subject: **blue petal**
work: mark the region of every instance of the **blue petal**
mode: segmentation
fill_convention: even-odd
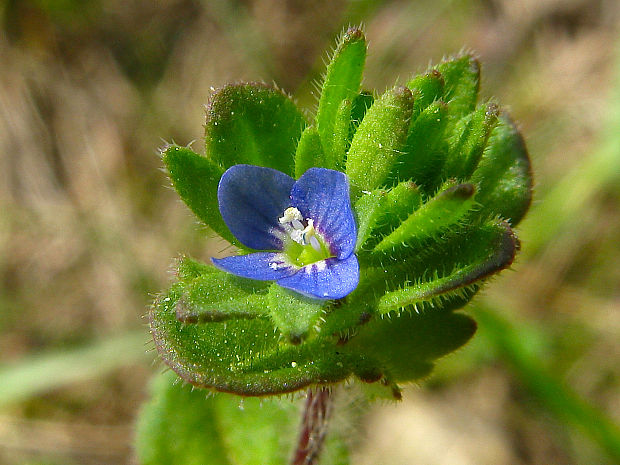
[[[350,293],[356,288],[359,281],[359,266],[357,258],[353,253],[348,258],[341,260],[333,257],[304,267],[294,274],[290,276],[278,279],[277,282],[280,286],[293,290],[309,297],[324,299],[337,299],[342,298]]]
[[[275,252],[258,252],[253,254],[232,256],[219,259],[212,258],[212,262],[217,268],[238,276],[258,280],[275,280],[287,277],[297,272],[300,268],[290,264],[286,261],[284,254]]]
[[[352,254],[356,243],[357,230],[350,202],[348,181],[345,174],[337,171],[321,168],[311,168],[302,175],[292,188],[291,193],[291,205],[299,209],[304,218],[312,218],[316,229],[330,246],[331,251],[337,258],[342,259]]]
[[[218,200],[220,212],[224,221],[234,236],[245,246],[258,250],[279,250],[283,247],[281,239],[273,232],[281,229],[279,219],[286,208],[290,207],[290,193],[295,180],[289,176],[274,169],[249,165],[235,165],[227,170],[222,176],[218,188]]]

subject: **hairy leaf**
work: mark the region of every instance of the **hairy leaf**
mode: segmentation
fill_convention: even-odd
[[[405,144],[413,105],[413,97],[410,90],[405,87],[397,87],[387,92],[368,109],[353,138],[346,162],[346,171],[351,184],[352,199],[357,199],[363,191],[371,191],[384,185]]]
[[[327,70],[323,85],[316,118],[317,128],[325,151],[329,160],[336,160],[339,156],[333,153],[334,144],[338,144],[334,129],[339,118],[338,114],[343,101],[348,99],[351,103],[359,92],[362,75],[366,54],[366,43],[364,33],[359,28],[349,28],[341,38]]]
[[[532,194],[532,182],[531,165],[525,143],[522,136],[508,115],[504,113],[500,117],[499,122],[491,134],[486,148],[478,165],[470,180],[478,186],[479,190],[476,199],[481,205],[480,215],[489,217],[497,215],[509,220],[512,225],[516,225],[525,214],[531,202]]]
[[[480,63],[471,55],[466,54],[443,62],[437,65],[435,69],[441,73],[444,81],[444,101],[449,104],[450,114],[457,118],[464,116],[475,109],[477,101],[480,83]]]
[[[163,153],[163,160],[175,189],[185,203],[197,217],[222,237],[234,244],[238,244],[221,217],[219,210],[217,198],[217,186],[223,171],[219,166],[208,159],[197,154],[188,148],[172,145],[167,147]]]
[[[225,169],[237,164],[248,164],[273,168],[293,176],[294,172],[294,159],[297,143],[306,124],[304,117],[290,98],[281,91],[263,84],[250,83],[225,86],[212,96],[207,108],[205,130],[206,156]]]
[[[387,252],[396,251],[403,247],[411,246],[413,244],[420,244],[429,239],[438,237],[443,231],[456,225],[475,205],[474,197],[475,189],[472,184],[465,184],[449,185],[414,212],[390,234],[382,239],[374,249],[374,252]]]

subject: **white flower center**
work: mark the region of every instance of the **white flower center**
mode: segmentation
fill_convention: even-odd
[[[318,252],[321,252],[321,246],[316,236],[316,231],[313,225],[314,221],[310,218],[306,218],[304,226],[302,213],[297,208],[293,207],[289,207],[284,211],[283,216],[279,218],[279,223],[283,225],[284,228],[292,240],[303,246],[309,245]]]

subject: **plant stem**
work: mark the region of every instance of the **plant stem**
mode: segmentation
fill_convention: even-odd
[[[315,465],[322,449],[327,429],[328,420],[332,409],[333,397],[331,390],[326,387],[321,387],[315,390],[310,388],[308,391],[304,408],[300,432],[296,448],[291,461],[291,465]]]

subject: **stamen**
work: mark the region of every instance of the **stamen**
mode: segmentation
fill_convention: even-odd
[[[292,240],[300,244],[304,245],[303,234],[303,230],[293,229],[295,230],[290,231],[290,236]]]
[[[307,220],[307,226],[303,229],[302,234],[302,245],[307,245],[310,243],[310,239],[314,237],[315,237],[316,232],[313,226],[313,220],[309,218]]]
[[[279,222],[283,225],[286,232],[293,241],[303,246],[307,246],[309,245],[317,252],[322,252],[321,244],[316,235],[316,231],[314,228],[314,220],[311,218],[306,218],[305,222],[307,226],[304,226],[303,217],[298,209],[294,207],[289,207],[284,211],[283,216],[279,218]]]
[[[325,259],[330,257],[329,251],[324,244],[322,238],[314,227],[314,220],[311,218],[304,218],[299,210],[294,207],[289,207],[283,213],[279,220],[281,227],[274,230],[274,234],[277,234],[283,241],[285,245],[285,254],[287,254],[291,262],[298,266],[310,266],[306,269],[307,273],[312,267],[316,267],[320,271],[326,267]],[[276,270],[287,264],[280,265],[277,261],[269,264],[271,269]],[[294,245],[289,241],[293,241],[297,245]]]
[[[311,236],[313,237],[310,237],[310,245],[318,252],[322,251],[321,250],[321,247],[316,237],[315,236]]]
[[[301,213],[297,208],[293,207],[289,207],[284,211],[283,215],[280,219],[279,217],[279,222],[283,224],[292,222],[295,220],[299,221],[303,219],[303,217]]]

